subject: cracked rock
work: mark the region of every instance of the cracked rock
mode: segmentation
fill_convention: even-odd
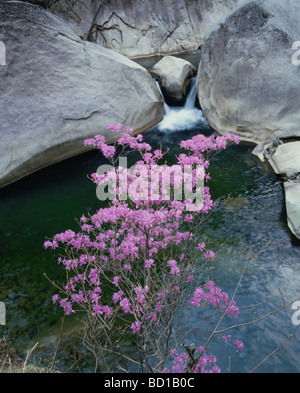
[[[79,0],[60,0],[49,6],[52,12],[68,21],[76,33],[82,38],[99,44],[131,58],[147,56],[155,54],[168,54],[197,49],[202,45],[204,36],[210,27],[244,0],[203,0],[199,1],[181,0],[89,0],[85,1]]]

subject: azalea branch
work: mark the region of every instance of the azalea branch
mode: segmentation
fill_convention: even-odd
[[[300,300],[300,296],[292,301],[283,305],[264,315],[260,317],[247,322],[236,324],[223,329],[218,330],[214,330],[214,333],[217,334],[223,333],[226,331],[249,325],[254,324],[263,320],[266,319],[266,318],[276,314],[283,309],[292,304],[296,301]]]
[[[293,336],[294,335],[290,335],[286,340],[281,343],[278,347],[267,356],[254,367],[249,373],[252,373],[266,361],[272,356],[278,352],[282,346],[286,344]]]
[[[238,282],[236,286],[230,302],[229,303],[229,307],[233,304],[236,294],[240,286],[248,265],[250,261],[254,258],[267,247],[270,242],[269,242],[257,252],[249,256],[248,255],[244,247],[242,240],[241,241],[241,245],[243,250],[246,257],[246,262],[243,269]],[[218,330],[225,317],[227,316],[227,308],[220,317],[215,327],[208,338],[199,355],[196,360],[196,362],[194,366],[196,366],[205,352],[210,342],[215,335],[225,331],[229,329],[229,328],[224,329],[222,330]],[[240,325],[235,325],[236,327]]]

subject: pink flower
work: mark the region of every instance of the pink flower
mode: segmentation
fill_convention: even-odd
[[[120,124],[108,124],[106,128],[106,129],[110,130],[109,129],[114,133],[117,133],[121,131],[123,127],[123,124],[119,123]]]
[[[146,320],[152,318],[152,319],[155,323],[157,320],[157,316],[155,312],[151,312],[148,316],[147,318],[146,316]]]
[[[178,275],[180,274],[180,269],[176,266],[172,266],[170,272],[170,274],[174,276],[175,275],[179,276]]]
[[[204,242],[200,243],[199,243],[196,248],[201,250],[202,252],[204,250],[205,246],[206,246]]]
[[[120,290],[122,291],[119,291],[113,294],[113,302],[116,303],[122,298],[123,295],[124,297],[124,291]]]
[[[124,130],[126,132],[130,134],[133,132],[133,129],[127,126],[126,126]]]
[[[112,310],[111,309],[108,305],[104,305],[106,306],[102,306],[102,312],[105,314],[104,319],[111,317],[113,314]]]
[[[185,281],[189,282],[194,281],[194,276],[192,275],[188,275],[187,280]]]
[[[113,278],[113,284],[116,286],[118,286],[120,281],[120,277],[116,276]]]
[[[235,339],[234,344],[237,348],[236,352],[243,351],[244,347],[244,345],[240,340],[236,340]]]
[[[120,302],[120,306],[121,306],[125,314],[127,313],[131,313],[130,307],[131,305],[129,300],[127,299],[129,298],[123,298]]]
[[[52,299],[53,303],[57,302],[60,298],[58,294],[54,294],[56,295],[53,295]]]
[[[93,311],[94,311],[93,315],[100,314],[104,313],[102,312],[102,308],[99,304],[95,304],[93,307]]]
[[[54,242],[49,241],[45,241],[44,243],[44,247],[45,249],[49,247],[52,247],[50,248],[54,249],[58,247],[58,242],[55,240],[52,241]]]
[[[232,336],[230,335],[223,335],[222,337],[224,340],[226,342],[231,339]]]
[[[216,254],[212,251],[207,251],[206,254],[205,258],[210,259],[208,258],[213,259],[214,259],[215,255]]]
[[[66,315],[70,315],[71,313],[75,313],[75,312],[72,308],[71,302],[66,299],[61,299],[60,302],[60,306],[63,308]]]
[[[136,321],[131,324],[132,333],[135,334],[139,332],[141,327],[141,323],[140,321]]]
[[[81,291],[77,294],[72,294],[71,297],[73,302],[78,303],[82,302],[86,303],[86,301],[83,295],[83,292]]]
[[[95,142],[94,138],[90,138],[92,139],[86,139],[84,142],[84,146],[95,146],[96,144],[96,140]]]
[[[131,265],[129,264],[124,264],[123,269],[126,270],[131,271]]]
[[[149,260],[145,260],[145,266],[146,268],[150,268],[150,267],[154,266],[154,260],[152,259],[147,259]]]

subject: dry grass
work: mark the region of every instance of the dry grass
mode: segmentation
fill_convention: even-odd
[[[17,354],[14,348],[10,346],[5,338],[0,338],[0,373],[56,373],[57,371],[56,369],[35,365],[30,362],[30,357],[36,347],[37,347],[38,343],[33,346],[27,353],[25,360],[22,360]]]

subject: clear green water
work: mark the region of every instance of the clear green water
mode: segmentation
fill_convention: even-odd
[[[40,171],[0,191],[0,300],[5,302],[7,310],[7,326],[0,328],[0,332],[7,334],[19,353],[23,353],[38,341],[40,346],[36,353],[49,358],[53,349],[52,341],[59,334],[61,311],[52,305],[51,297],[55,291],[43,273],[52,279],[63,279],[63,273],[57,266],[55,252],[43,249],[44,239],[68,228],[76,230],[77,226],[74,218],[80,218],[83,213],[96,211],[100,206],[93,183],[87,178],[87,174],[93,173],[102,162],[98,152],[89,152]],[[216,283],[231,295],[245,262],[240,240],[242,239],[246,249],[256,252],[267,243],[272,242],[249,266],[236,299],[239,306],[266,302],[257,308],[257,317],[280,306],[282,301],[278,286],[287,302],[300,296],[300,242],[291,235],[287,227],[282,184],[267,166],[260,163],[251,154],[252,146],[232,146],[218,155],[212,162],[210,170],[212,177],[210,184],[212,195],[223,200],[230,194],[237,199],[214,213],[201,229],[204,240],[210,239],[211,247],[217,255],[215,267]],[[291,321],[292,310],[285,310],[257,324],[241,328],[231,334],[245,343],[245,351],[238,355],[231,348],[225,357],[223,340],[215,340],[210,348],[218,357],[220,367],[225,370],[228,365],[228,355],[231,355],[231,371],[247,372],[272,351],[292,333],[294,337],[274,356],[257,370],[261,372],[299,372],[300,326],[294,326]],[[195,129],[188,132],[161,133],[155,128],[145,133],[145,138],[154,148],[161,144],[170,150],[169,155],[170,161],[178,151],[178,142],[200,132]],[[76,340],[76,329],[80,324],[80,319],[66,319],[65,330],[66,338],[58,356],[62,367],[68,367],[74,363],[73,353],[76,346],[79,356],[83,351]],[[193,330],[192,338],[199,344],[203,343],[208,322],[202,322],[202,311],[197,309],[195,313],[183,312],[177,322],[177,329],[189,327]],[[253,313],[244,311],[239,322],[253,318]],[[80,366],[82,371],[90,371],[90,364],[87,360]],[[202,132],[209,133],[208,129],[200,125]]]

